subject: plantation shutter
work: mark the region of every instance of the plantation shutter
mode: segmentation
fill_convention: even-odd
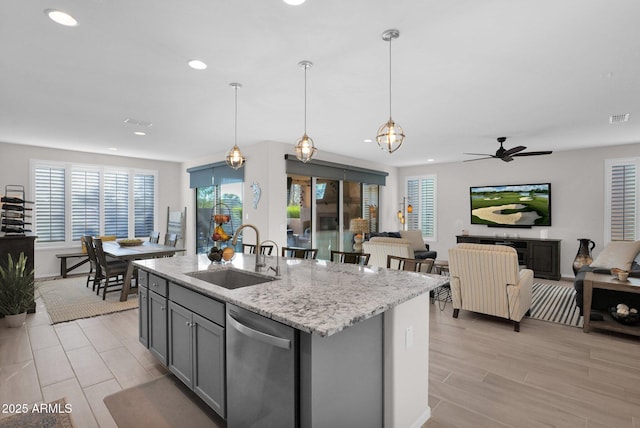
[[[134,177],[134,184],[133,188],[134,194],[134,225],[135,237],[142,237],[149,236],[154,229],[155,219],[154,220],[155,206],[155,176],[151,174],[136,174]]]
[[[421,230],[423,238],[436,239],[436,176],[423,176],[425,177],[408,178],[406,184],[406,204],[412,206],[414,212],[406,214],[407,220],[407,229],[412,230]]]
[[[118,238],[128,238],[129,184],[129,176],[127,172],[104,172],[104,198],[105,226],[104,235],[115,236]]]
[[[72,233],[72,240],[77,241],[84,235],[96,236],[100,235],[100,175],[99,171],[94,171],[72,170],[71,177]]]
[[[53,167],[39,166],[35,168],[35,214],[36,232],[39,242],[65,242],[65,171],[64,167]]]
[[[637,239],[637,165],[635,163],[611,165],[610,194],[610,240],[615,241],[633,241]]]

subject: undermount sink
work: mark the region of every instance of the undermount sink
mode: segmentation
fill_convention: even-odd
[[[236,289],[272,281],[276,279],[276,278],[270,276],[253,273],[249,273],[244,271],[228,268],[230,269],[224,269],[212,271],[199,271],[187,273],[185,274],[187,275],[206,282],[229,289]]]

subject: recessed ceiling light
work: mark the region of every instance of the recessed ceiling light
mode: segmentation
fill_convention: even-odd
[[[427,162],[433,162],[436,160],[432,158],[429,159],[427,159]]]
[[[50,19],[57,23],[61,25],[74,27],[78,25],[77,20],[72,16],[64,12],[56,10],[50,9],[46,9],[45,13]]]
[[[304,0],[283,0],[286,4],[294,6],[297,6],[302,4],[306,1]]]
[[[133,134],[139,136],[145,136],[146,134],[145,132],[141,131],[134,131]]]
[[[207,68],[207,64],[200,60],[194,59],[190,60],[188,62],[189,67],[190,67],[197,70],[203,70]]]
[[[109,147],[111,148],[108,148],[108,150],[115,151],[117,151],[117,148],[113,147]]]
[[[364,139],[363,142],[368,143],[370,143],[374,141],[371,139]]]

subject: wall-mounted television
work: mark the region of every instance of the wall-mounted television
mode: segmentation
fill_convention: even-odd
[[[471,224],[478,224],[493,227],[513,227],[528,228],[534,226],[551,226],[551,183],[540,183],[538,184],[504,185],[496,186],[479,186],[470,188],[471,218]]]

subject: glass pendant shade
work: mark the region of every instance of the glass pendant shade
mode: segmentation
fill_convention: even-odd
[[[300,160],[305,163],[311,159],[315,154],[317,150],[312,139],[305,133],[302,138],[298,140],[295,149],[296,157]]]
[[[401,147],[405,137],[404,132],[401,126],[397,124],[390,118],[388,122],[381,126],[378,130],[376,140],[380,148],[390,153],[394,152]]]
[[[304,69],[305,73],[304,100],[304,134],[297,142],[294,148],[297,159],[305,163],[312,159],[313,156],[317,153],[317,149],[314,144],[313,140],[308,136],[306,131],[307,101],[307,84],[306,73],[307,69],[313,66],[313,63],[309,61],[302,61],[298,63],[299,67]]]
[[[232,149],[228,152],[225,159],[228,166],[234,169],[238,169],[244,165],[246,159],[245,159],[237,145],[234,145]]]
[[[237,144],[237,92],[238,88],[242,86],[240,83],[230,83],[230,86],[234,87],[235,91],[235,114],[234,145],[230,151],[226,154],[225,160],[228,166],[236,170],[243,167],[246,159],[241,152]]]

